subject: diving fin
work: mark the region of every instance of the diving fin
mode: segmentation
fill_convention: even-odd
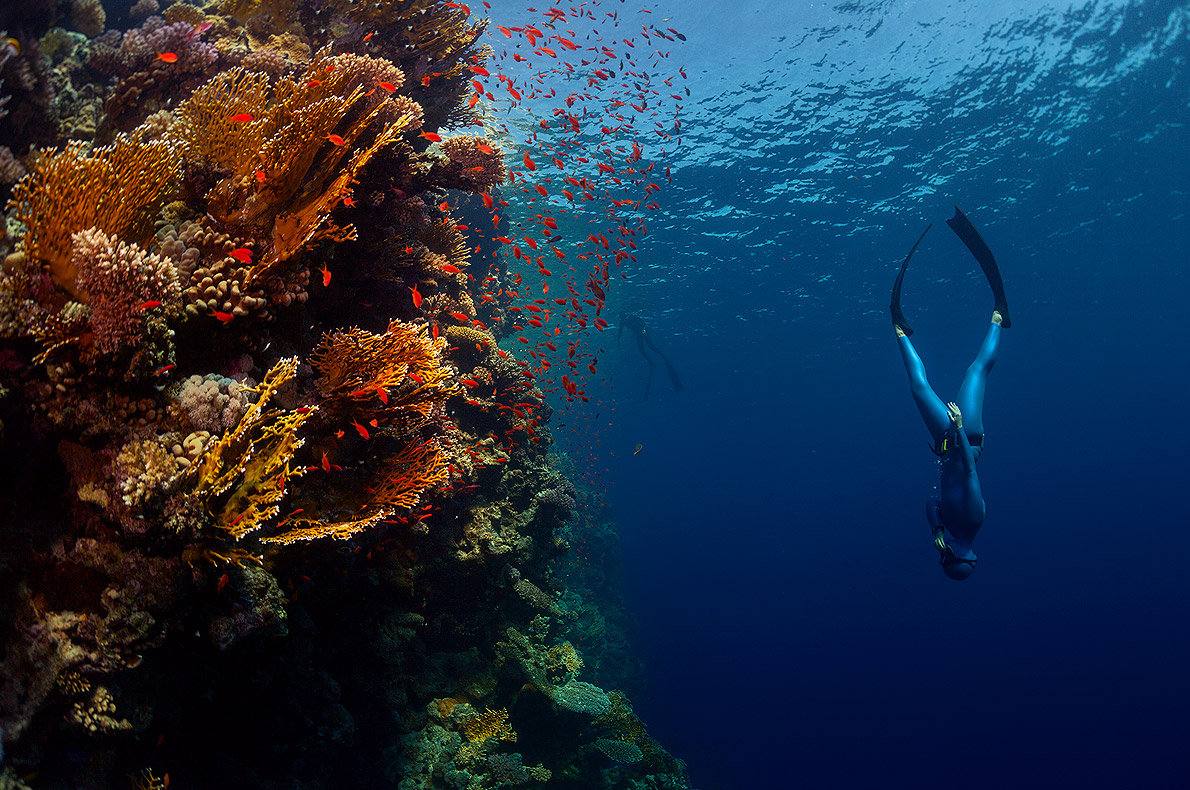
[[[913,331],[905,318],[901,308],[901,292],[904,276],[911,258],[932,226],[930,223],[919,237],[909,252],[901,266],[893,288],[890,306],[893,325],[901,330],[907,336],[912,335]]]
[[[979,263],[990,285],[995,301],[994,309],[1000,314],[1003,328],[1011,327],[1011,322],[1002,279],[998,266],[990,249],[977,230],[963,212],[956,205],[955,216],[946,222],[966,246]]]

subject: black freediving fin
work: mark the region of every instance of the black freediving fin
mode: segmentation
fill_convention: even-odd
[[[955,206],[955,216],[946,222],[967,247],[979,263],[990,285],[995,301],[994,309],[1000,313],[1003,327],[1008,328],[1011,324],[1002,278],[992,252],[975,227],[958,206]]]
[[[659,351],[655,351],[661,358],[664,364],[673,386],[676,392],[681,392],[684,388],[676,370],[665,355]]]
[[[901,292],[904,276],[911,258],[932,226],[930,223],[912,247],[901,266],[893,288],[890,306],[893,324],[908,336],[913,334],[913,330],[906,320],[901,308]]]

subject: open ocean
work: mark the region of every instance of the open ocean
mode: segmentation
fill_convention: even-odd
[[[601,420],[609,498],[623,534],[624,577],[650,688],[637,705],[654,735],[689,765],[693,785],[706,789],[770,787],[1184,787],[1190,770],[1185,744],[1190,636],[1186,615],[1190,525],[1184,505],[1190,432],[1183,413],[1190,385],[1188,232],[1190,4],[1168,0],[920,0],[828,2],[671,2],[646,4],[688,38],[672,52],[690,76],[682,142],[647,238],[608,298],[608,312],[640,314],[686,385],[676,393],[658,364],[648,400],[642,398],[649,370],[629,336],[605,332],[612,392]],[[889,318],[887,299],[899,265],[926,223],[934,223],[907,273],[903,304],[936,391],[950,400],[985,331],[993,300],[976,262],[944,223],[958,204],[998,256],[1013,314],[987,388],[985,452],[978,467],[987,504],[976,574],[959,584],[942,576],[922,506],[937,484],[937,463],[910,395]]]

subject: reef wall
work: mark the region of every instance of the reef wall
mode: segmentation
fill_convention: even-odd
[[[0,303],[0,788],[254,787],[296,788],[687,787],[683,766],[648,735],[624,691],[637,669],[624,648],[621,613],[603,566],[588,556],[615,544],[607,521],[577,534],[573,517],[582,496],[552,445],[549,404],[528,363],[498,345],[503,302],[476,299],[475,279],[508,276],[499,266],[473,273],[476,254],[490,247],[466,213],[506,183],[509,141],[487,130],[484,104],[469,100],[469,76],[489,58],[480,22],[457,3],[231,0],[195,5],[144,0],[120,12],[134,27],[106,29],[116,10],[92,0],[32,5],[22,20],[6,10],[0,63],[0,188],[7,198]],[[583,563],[571,551],[576,538],[589,546]]]

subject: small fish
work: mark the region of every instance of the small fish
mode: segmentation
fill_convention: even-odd
[[[240,113],[235,115],[231,116],[230,121],[237,123],[251,122],[254,118],[254,116],[248,113]]]
[[[373,31],[368,33],[363,37],[362,42],[366,42],[370,40],[375,34],[375,31]]]
[[[233,320],[234,316],[229,313],[218,311],[211,313],[215,318],[224,323],[227,323]]]
[[[337,146],[341,146],[345,144],[345,140],[340,136],[335,134],[330,134],[327,138],[331,143]]]
[[[349,196],[343,197],[343,203],[348,207],[355,207],[355,202],[353,198]]]
[[[252,251],[246,248],[237,248],[228,253],[229,256],[234,258],[245,264],[250,264],[252,261]]]
[[[159,369],[153,373],[153,376],[157,376],[167,372],[175,368],[175,364],[168,364]]]
[[[457,274],[461,272],[459,268],[453,265],[449,264],[442,264],[441,269],[445,272],[451,274]]]
[[[177,62],[178,58],[177,54],[173,52],[165,52],[157,54],[157,59],[169,64]]]
[[[476,149],[482,153],[490,155],[494,153],[494,149],[488,145],[481,143],[476,144]]]
[[[362,438],[367,439],[369,438],[369,433],[367,429],[362,425],[360,425],[357,421],[353,420],[352,424]]]
[[[382,81],[377,84],[381,89],[389,93],[392,93],[396,91],[396,87],[392,82]]]
[[[469,67],[472,72],[478,75],[483,76],[490,76],[490,72],[484,68],[480,66],[473,66]]]
[[[369,423],[373,428],[378,428],[378,420],[374,418],[374,419],[370,420]]]
[[[635,446],[633,453],[632,453],[634,456],[642,451],[643,447],[643,445],[639,443],[638,442]]]
[[[229,581],[229,574],[224,573],[220,578],[217,584],[217,592],[221,592],[226,585]]]
[[[529,156],[528,152],[526,152],[523,157],[523,161],[526,168],[531,171],[536,170],[536,166]]]
[[[140,305],[138,309],[143,310],[153,309],[162,306],[162,302],[154,300],[150,300],[145,302]]]
[[[466,323],[470,323],[470,317],[460,312],[452,312],[447,313],[461,322]]]
[[[460,380],[461,383],[469,387],[475,387],[480,385],[479,381],[469,378],[465,378]]]
[[[383,404],[388,405],[388,398],[386,390],[384,388],[377,386],[376,389],[377,394]]]
[[[307,81],[306,86],[309,87],[320,87],[323,83],[322,81],[314,79]]]
[[[266,181],[266,174],[262,171],[256,171],[255,176],[258,182],[262,184]]]
[[[323,264],[320,269],[323,276],[322,281],[324,287],[328,287],[331,281],[332,274],[330,270]]]
[[[331,469],[331,466],[326,452],[322,453],[321,466],[324,471],[329,473]]]
[[[494,200],[490,195],[486,194],[482,194],[481,196],[486,209],[494,209]]]
[[[449,212],[450,208],[448,202],[444,201],[439,205],[439,209],[444,212]]]
[[[419,136],[431,142],[441,142],[442,139],[440,135],[430,132],[423,132],[419,134]]]
[[[418,289],[416,284],[411,289],[411,293],[414,307],[420,309],[422,302],[423,298]]]
[[[409,378],[415,382],[420,385],[425,383],[423,378],[419,375],[412,372],[408,374]]]

